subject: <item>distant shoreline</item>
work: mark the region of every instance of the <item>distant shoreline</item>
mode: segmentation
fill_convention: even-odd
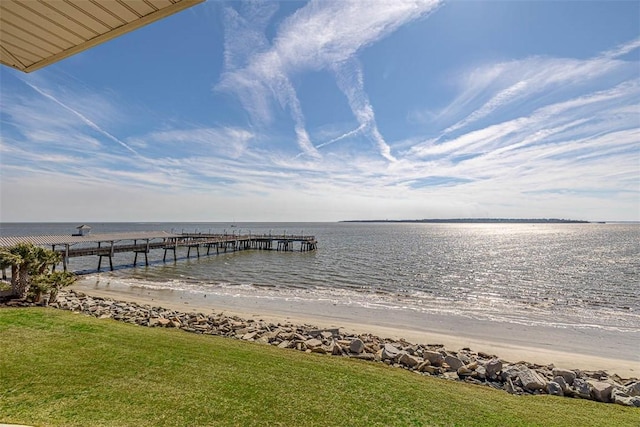
[[[605,223],[603,222],[595,222],[580,220],[547,218],[537,219],[525,219],[503,218],[454,218],[450,219],[413,219],[391,220],[387,219],[381,220],[344,220],[338,222],[349,223],[491,223],[522,224],[565,224],[570,223],[574,224],[599,223]]]

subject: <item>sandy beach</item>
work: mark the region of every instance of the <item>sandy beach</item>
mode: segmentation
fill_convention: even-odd
[[[185,312],[219,312],[248,319],[264,320],[275,323],[307,324],[325,328],[340,328],[347,332],[359,333],[369,333],[382,337],[398,339],[402,338],[412,343],[441,344],[452,351],[467,347],[473,350],[493,354],[510,362],[525,361],[544,365],[553,364],[558,367],[587,370],[603,370],[625,378],[640,377],[639,337],[618,335],[605,331],[597,333],[566,330],[559,328],[490,322],[451,316],[338,306],[325,301],[275,301],[270,299],[250,298],[233,295],[209,295],[205,296],[179,291],[146,289],[123,286],[101,285],[81,280],[71,289],[95,296],[158,306]]]

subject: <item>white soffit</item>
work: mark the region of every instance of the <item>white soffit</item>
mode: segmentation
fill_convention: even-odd
[[[25,72],[31,72],[109,40],[202,2],[205,0],[0,0],[0,63]]]

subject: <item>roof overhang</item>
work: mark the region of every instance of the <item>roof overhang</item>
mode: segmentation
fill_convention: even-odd
[[[51,64],[153,22],[200,3],[205,0],[112,0],[104,1],[82,0],[0,0],[0,63],[25,72],[30,72]]]

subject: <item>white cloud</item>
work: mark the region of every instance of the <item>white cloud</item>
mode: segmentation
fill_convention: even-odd
[[[305,154],[319,159],[319,153],[313,145],[305,128],[305,118],[291,79],[294,74],[311,70],[333,70],[337,77],[339,87],[343,90],[353,111],[365,133],[377,146],[381,155],[389,160],[395,160],[388,145],[377,128],[372,107],[364,90],[362,82],[362,73],[354,56],[362,49],[389,34],[408,22],[424,17],[438,6],[438,1],[378,1],[373,8],[369,2],[355,1],[312,1],[297,11],[281,24],[269,50],[264,50],[264,38],[258,37],[254,30],[238,31],[237,22],[245,22],[232,11],[226,12],[235,19],[225,34],[227,39],[234,37],[236,41],[225,45],[225,58],[232,58],[236,58],[236,47],[243,57],[247,56],[246,46],[254,40],[260,39],[245,66],[238,66],[240,61],[230,59],[226,61],[227,68],[216,88],[236,94],[245,108],[257,120],[268,123],[272,116],[270,108],[271,98],[278,100],[281,106],[288,109],[294,121],[298,144]],[[258,27],[264,30],[264,25]]]
[[[253,126],[183,123],[173,118],[146,126],[143,132],[127,136],[115,125],[125,117],[123,129],[140,118],[127,115],[127,107],[97,92],[88,102],[70,86],[61,94],[54,80],[31,83],[32,90],[13,92],[3,87],[2,108],[4,130],[1,135],[2,173],[1,216],[4,221],[35,220],[171,220],[251,220],[334,220],[363,217],[363,212],[379,218],[450,216],[535,216],[575,216],[576,211],[585,219],[638,219],[640,149],[638,114],[640,83],[636,64],[620,58],[638,47],[636,40],[589,59],[533,57],[482,65],[463,73],[458,94],[433,118],[439,120],[436,136],[411,135],[401,141],[387,142],[377,127],[375,108],[365,90],[364,71],[357,55],[364,49],[408,22],[428,15],[436,3],[380,2],[373,8],[364,3],[314,2],[301,8],[279,27],[273,27],[274,3],[239,3],[239,11],[226,9],[231,22],[225,41],[225,73],[217,87],[236,95],[257,124]],[[311,133],[321,141],[314,147],[306,126],[305,112],[296,91],[296,76],[312,69],[334,77],[355,118],[327,125],[328,131]],[[288,144],[290,139],[259,125],[279,118],[275,103],[290,115],[302,155],[298,157]],[[117,218],[104,216],[108,206],[124,207]],[[34,205],[52,205],[52,211],[33,210]],[[363,136],[372,142],[370,151],[359,141]],[[89,115],[92,101],[102,115]],[[123,108],[117,120],[108,113]],[[31,201],[23,206],[11,202],[17,199]],[[160,205],[166,208],[160,212],[148,209]],[[269,41],[267,32],[275,31],[276,37]]]
[[[364,82],[362,68],[357,59],[351,59],[334,64],[333,68],[338,86],[346,96],[353,113],[359,123],[363,133],[369,136],[370,139],[375,142],[382,156],[390,161],[396,161],[396,159],[391,153],[391,149],[380,133],[377,127],[373,108],[364,89]]]
[[[624,43],[610,50],[604,52],[599,55],[603,58],[617,58],[625,55],[637,49],[640,49],[640,38],[638,38],[625,43]]]
[[[449,134],[473,124],[495,112],[504,111],[508,106],[525,101],[530,105],[536,105],[541,97],[550,97],[570,87],[596,83],[601,78],[624,68],[630,69],[629,64],[617,60],[599,57],[586,60],[559,58],[529,57],[522,60],[484,66],[469,73],[463,81],[463,91],[453,103],[445,111],[449,116],[457,115],[480,102],[480,106],[443,131],[443,135]]]
[[[237,158],[241,156],[255,137],[253,133],[241,128],[223,127],[219,128],[208,128],[174,129],[152,132],[148,134],[131,138],[126,141],[131,145],[140,146],[153,149],[173,150],[175,157],[191,156],[197,153],[209,156],[217,155],[226,157]]]

